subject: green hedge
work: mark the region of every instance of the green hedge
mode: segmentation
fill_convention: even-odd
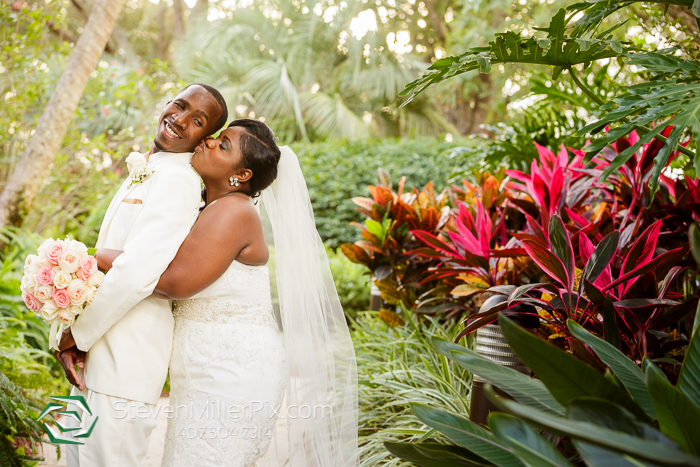
[[[328,246],[336,248],[342,243],[356,241],[359,236],[358,230],[350,225],[351,221],[363,222],[363,217],[357,212],[351,198],[359,196],[369,196],[367,186],[377,184],[377,171],[380,167],[390,174],[396,184],[402,175],[407,177],[406,187],[421,187],[433,179],[437,187],[445,187],[457,161],[452,158],[453,149],[468,144],[475,144],[464,139],[458,139],[449,143],[442,139],[423,137],[412,139],[390,139],[294,144],[293,148],[299,157],[309,190],[316,217],[316,223],[321,236]],[[461,157],[458,164],[463,168],[466,162]]]

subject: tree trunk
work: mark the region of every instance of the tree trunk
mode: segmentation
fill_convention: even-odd
[[[697,33],[699,29],[697,20],[693,13],[692,9],[679,5],[670,5],[668,8],[667,14],[672,18],[688,28],[688,33]]]
[[[127,37],[123,30],[115,23],[110,38],[105,47],[105,51],[111,55],[122,56],[124,61],[133,65],[138,65],[139,59]],[[73,5],[83,18],[87,21],[89,17],[87,10],[90,10],[94,6],[84,0],[71,0]]]
[[[191,12],[191,18],[195,21],[199,22],[200,21],[204,21],[207,19],[209,7],[209,0],[198,0],[194,7],[192,8]]]
[[[24,152],[11,177],[0,196],[0,227],[10,225],[21,226],[34,201],[45,174],[60,147],[91,73],[94,69],[106,45],[118,16],[126,0],[96,0],[83,33],[76,43],[68,64],[57,84],[55,89]]]
[[[158,5],[158,40],[156,44],[156,55],[162,60],[168,60],[168,52],[172,39],[172,29],[168,23],[167,18],[168,6],[164,1],[160,1]]]
[[[185,32],[184,17],[183,0],[173,0],[173,30],[175,38],[175,42],[181,40]]]

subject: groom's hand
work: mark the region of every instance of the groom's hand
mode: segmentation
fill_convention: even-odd
[[[60,341],[58,345],[58,350],[61,351],[68,349],[77,345],[73,337],[71,327],[67,327],[63,330]]]
[[[71,384],[82,390],[85,389],[84,383],[79,379],[78,372],[75,367],[77,366],[82,369],[85,365],[85,359],[86,353],[78,349],[76,345],[63,351],[55,351],[55,355],[63,367],[66,377]]]

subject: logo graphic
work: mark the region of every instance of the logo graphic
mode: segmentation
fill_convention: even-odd
[[[70,403],[76,406],[86,414],[93,416],[83,396],[61,396],[49,398],[62,403],[49,402],[37,419],[38,422],[51,412],[59,410],[56,414],[71,418],[78,422],[79,426],[67,426],[57,421],[54,421],[56,428],[45,422],[43,424],[45,430],[52,444],[85,444],[80,439],[89,437],[99,417],[95,417],[89,427],[80,427],[82,420],[77,411],[71,410],[64,410],[64,404]],[[69,433],[73,436],[66,436],[62,433]]]

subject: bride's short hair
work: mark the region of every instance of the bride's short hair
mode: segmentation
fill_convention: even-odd
[[[271,185],[277,177],[277,169],[280,156],[280,150],[276,143],[276,138],[273,131],[264,123],[255,119],[237,119],[229,123],[228,128],[235,127],[241,127],[245,129],[246,133],[240,135],[239,143],[241,152],[243,156],[245,168],[249,169],[253,172],[253,176],[249,182],[251,196],[256,197],[265,189]]]

